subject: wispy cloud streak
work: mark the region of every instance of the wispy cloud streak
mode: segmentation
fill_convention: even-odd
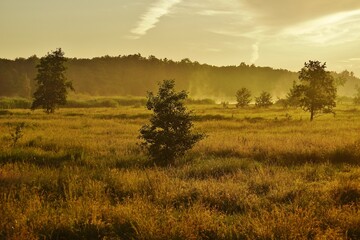
[[[342,12],[326,16],[313,20],[309,21],[287,29],[283,33],[289,35],[296,36],[313,43],[343,43],[349,41],[358,40],[360,36],[359,32],[360,28],[359,24],[360,22],[360,9],[352,10],[353,11]]]
[[[147,12],[143,15],[135,28],[131,30],[131,33],[135,34],[136,38],[138,38],[146,34],[148,30],[154,28],[159,21],[162,16],[169,14],[171,8],[175,5],[181,2],[183,0],[159,0],[150,7]]]

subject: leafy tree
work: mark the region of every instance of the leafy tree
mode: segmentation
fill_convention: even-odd
[[[237,108],[241,107],[245,107],[248,106],[251,101],[251,93],[249,89],[245,88],[242,88],[236,92],[236,96],[237,102],[236,106]]]
[[[187,150],[191,149],[195,143],[204,138],[204,135],[199,133],[192,133],[191,129],[193,125],[191,119],[190,113],[183,104],[188,95],[186,91],[175,92],[174,88],[175,84],[175,80],[164,80],[159,86],[158,94],[154,95],[152,92],[148,92],[147,110],[153,110],[153,114],[150,120],[150,124],[143,125],[140,131],[140,137],[144,141],[140,144],[145,147],[156,164],[163,165],[167,165],[173,163],[176,158],[183,155]]]
[[[340,86],[344,86],[348,80],[352,77],[353,73],[348,71],[349,70],[345,70],[340,73],[335,75],[336,74],[332,74],[332,75],[334,78],[334,83],[336,87]]]
[[[296,94],[299,98],[300,106],[306,111],[310,112],[310,121],[312,121],[315,115],[320,112],[327,113],[334,113],[333,109],[336,105],[336,102],[335,102],[337,90],[335,86],[335,82],[333,77],[331,76],[330,72],[326,71],[326,63],[322,63],[318,61],[311,61],[305,63],[303,68],[300,70],[299,75],[300,84],[296,85],[295,90]]]
[[[66,59],[64,56],[64,52],[59,48],[40,59],[40,63],[36,66],[38,71],[35,81],[37,82],[38,87],[34,94],[34,100],[31,107],[32,110],[41,107],[45,110],[46,113],[53,113],[58,106],[66,104],[67,90],[69,89],[74,90],[71,82],[66,80],[65,73],[66,69],[64,65]]]
[[[258,107],[266,107],[264,108],[271,106],[273,104],[272,99],[272,97],[270,93],[263,91],[260,95],[259,97],[255,97],[255,106]]]

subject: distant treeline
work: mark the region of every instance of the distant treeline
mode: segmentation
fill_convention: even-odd
[[[77,94],[84,94],[94,96],[145,96],[147,91],[156,91],[158,81],[166,79],[175,79],[178,90],[184,89],[189,91],[191,97],[195,99],[210,98],[216,100],[226,100],[235,99],[235,92],[242,87],[246,87],[255,95],[263,91],[268,91],[275,97],[284,97],[292,85],[293,81],[297,80],[298,74],[287,70],[249,65],[242,63],[237,66],[228,66],[220,67],[202,64],[185,59],[178,61],[174,61],[167,59],[159,59],[153,56],[145,58],[139,54],[114,57],[107,56],[90,59],[82,59],[72,58],[67,61],[67,78],[72,81]],[[0,96],[30,98],[36,87],[34,81],[37,71],[36,66],[39,61],[39,57],[34,56],[27,58],[18,58],[14,60],[0,59]],[[356,83],[360,86],[360,80],[348,74],[348,79],[344,87],[339,90],[339,95],[353,96]]]

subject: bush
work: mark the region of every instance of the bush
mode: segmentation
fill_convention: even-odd
[[[236,105],[237,108],[241,107],[245,107],[249,105],[251,101],[251,92],[247,88],[243,88],[239,90],[236,93],[237,104]]]
[[[153,114],[150,120],[151,125],[144,125],[140,130],[140,138],[144,140],[142,144],[148,151],[155,163],[161,165],[168,165],[174,162],[177,157],[183,155],[187,150],[191,149],[193,145],[204,137],[204,135],[199,133],[192,133],[191,129],[193,125],[191,119],[190,113],[183,104],[183,102],[187,97],[187,93],[183,91],[177,93],[174,89],[175,84],[174,80],[164,80],[162,84],[159,84],[159,89],[158,93],[155,97],[152,92],[148,92],[148,97],[147,106],[148,110],[153,110]]]
[[[268,107],[272,105],[273,104],[271,94],[267,92],[263,91],[260,95],[260,96],[255,98],[255,106],[260,107]]]

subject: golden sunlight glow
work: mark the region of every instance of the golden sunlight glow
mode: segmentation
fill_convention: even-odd
[[[98,56],[141,53],[143,56],[154,55],[158,57],[179,60],[185,58],[215,65],[237,65],[242,62],[251,63],[258,65],[297,70],[305,60],[316,58],[323,61],[327,61],[331,70],[340,71],[346,68],[360,76],[360,65],[352,59],[360,58],[360,49],[358,45],[360,38],[360,2],[356,0],[330,1],[314,0],[295,1],[271,0],[267,1],[257,0],[203,0],[185,1],[181,0],[121,1],[108,0],[50,1],[43,0],[21,2],[9,0],[1,0],[0,5],[0,26],[2,33],[0,40],[0,50],[2,58],[28,57],[34,54],[41,56],[51,49],[62,47],[66,52],[68,57],[82,57],[89,58]]]

